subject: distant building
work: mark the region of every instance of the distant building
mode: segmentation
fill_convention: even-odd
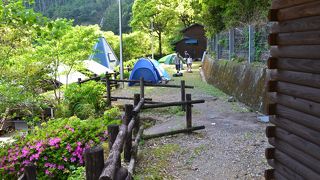
[[[188,51],[188,52],[193,59],[201,59],[205,50],[206,50],[207,44],[207,39],[205,35],[205,31],[203,26],[199,24],[194,24],[180,31],[183,33],[184,38],[172,44],[175,46],[175,50],[181,54],[182,56],[184,55],[184,51]]]

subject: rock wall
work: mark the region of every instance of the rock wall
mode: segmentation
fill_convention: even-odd
[[[265,94],[266,90],[266,67],[260,67],[249,64],[230,61],[222,60],[217,61],[212,59],[207,55],[204,60],[202,67],[203,73],[207,82],[215,86],[220,89],[226,93],[235,97],[236,99],[252,108],[253,109],[261,112],[265,112],[266,96]]]

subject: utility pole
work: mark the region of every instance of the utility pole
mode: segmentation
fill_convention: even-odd
[[[121,4],[121,0],[117,0],[119,1],[119,30],[120,46],[120,79],[123,80],[124,67],[123,66],[123,54],[122,39],[122,15]],[[121,85],[122,89],[124,87],[124,83],[122,81]]]

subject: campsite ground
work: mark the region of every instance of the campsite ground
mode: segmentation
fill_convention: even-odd
[[[184,73],[184,77],[174,78],[170,84],[179,84],[181,79],[186,80],[186,84],[195,86],[195,89],[188,89],[187,92],[192,94],[192,99],[204,99],[207,103],[194,105],[193,110],[193,125],[205,125],[205,130],[201,130],[191,134],[182,134],[154,139],[141,142],[138,159],[138,164],[135,177],[137,179],[206,179],[210,180],[229,179],[263,179],[263,171],[268,168],[264,155],[265,148],[268,147],[267,139],[264,132],[267,124],[259,122],[257,119],[258,113],[249,111],[251,110],[239,102],[228,102],[228,96],[214,87],[203,82],[200,75],[199,68],[200,63],[195,63],[193,69],[193,73]],[[168,131],[169,130],[183,128],[185,125],[185,116],[178,106],[169,108],[153,109],[142,113],[142,118],[152,120],[147,122],[150,126],[144,133],[149,134]],[[146,97],[152,97],[154,101],[168,102],[172,101],[176,101],[180,99],[180,93],[179,89],[160,88],[148,88],[145,90]],[[134,87],[116,91],[115,95],[133,96],[133,93],[139,93],[138,87]],[[173,66],[165,67],[169,73],[173,74]]]

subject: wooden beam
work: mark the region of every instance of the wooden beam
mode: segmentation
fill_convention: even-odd
[[[189,133],[193,131],[205,129],[205,126],[194,126],[196,127],[189,128],[178,130],[177,130],[161,133],[149,135],[144,135],[143,138],[144,139],[146,140],[165,136],[173,135],[181,133]]]
[[[279,161],[275,160],[268,160],[268,164],[275,169],[273,176],[273,180],[278,180],[278,178],[281,178],[287,180],[305,180],[302,176],[297,174],[297,173],[293,171],[285,165],[280,163]],[[270,173],[269,176],[271,175]]]
[[[320,64],[318,60],[301,59],[283,58],[269,58],[268,63],[268,68],[271,69],[276,69],[290,71],[302,72],[307,73],[311,73],[320,74]]]
[[[299,32],[312,31],[316,31],[320,29],[320,16],[315,16],[311,17],[308,17],[299,19],[291,20],[283,22],[274,23],[271,28],[271,32],[274,33]]]
[[[132,149],[132,153],[129,165],[128,166],[128,170],[129,174],[133,174],[135,169],[135,166],[137,158],[138,148],[139,142],[142,136],[144,130],[144,126],[142,125],[139,129],[138,134],[137,132],[137,136],[133,144]]]
[[[279,93],[269,93],[269,99],[271,102],[279,104],[293,109],[299,111],[315,116],[320,118],[320,103],[318,103],[311,101],[283,94]],[[320,121],[319,124],[320,126]]]
[[[159,104],[144,105],[143,108],[143,109],[158,108],[173,106],[179,106],[184,104],[188,105],[186,104],[196,104],[203,103],[206,101],[204,100],[191,100],[193,101],[175,102],[171,102]]]
[[[275,160],[283,164],[297,174],[307,179],[320,179],[320,175],[304,165],[298,161],[289,156],[281,151],[277,149],[275,149],[274,154]]]
[[[275,137],[273,146],[277,149],[286,154],[290,156],[297,161],[302,163],[304,165],[309,168],[313,171],[319,174],[320,174],[320,160],[319,160],[300,150],[292,146],[288,143],[277,138],[276,139]],[[274,154],[274,151],[273,153],[271,149],[270,151],[265,151],[271,154],[266,154],[266,158],[269,159],[267,155],[273,159],[275,158],[271,156],[275,155]]]
[[[305,59],[320,59],[320,50],[319,52],[320,45],[296,45],[292,46],[272,46],[270,49],[271,55],[272,57],[283,58],[295,58],[300,59],[298,58]]]
[[[320,146],[319,146],[304,139],[298,136],[283,129],[279,127],[276,127],[275,130],[275,137],[290,144],[291,146],[295,147],[300,150],[319,160],[320,160]]]
[[[181,86],[180,85],[176,85],[164,84],[150,84],[146,83],[145,86],[154,87],[160,87],[175,88],[181,88]],[[193,89],[195,87],[193,86],[187,86],[186,84],[185,88],[189,89]]]
[[[294,134],[303,138],[318,145],[320,145],[320,140],[319,142],[320,136],[320,132],[306,127],[296,123],[293,121],[283,118],[271,118],[270,122],[283,129]]]
[[[291,45],[319,45],[320,43],[320,32],[318,29],[317,31],[297,32],[282,33],[276,34],[273,33],[269,35],[269,43],[271,46],[278,45],[282,46],[287,45],[287,46]]]
[[[126,135],[124,146],[124,158],[125,162],[129,162],[131,158],[132,142],[132,132],[133,124],[131,124],[130,131],[128,127],[128,131]],[[132,121],[133,123],[135,122],[131,120],[133,119],[133,105],[129,104],[126,104],[125,107],[125,125],[127,125],[128,126]]]
[[[284,21],[302,18],[307,17],[316,16],[320,15],[320,11],[319,10],[320,6],[320,2],[318,1],[314,1],[312,2],[303,4],[295,6],[282,9],[281,8],[277,14],[277,20],[280,21]]]
[[[286,8],[299,5],[315,1],[318,1],[316,0],[273,0],[272,3],[271,8],[274,9],[279,9]]]

